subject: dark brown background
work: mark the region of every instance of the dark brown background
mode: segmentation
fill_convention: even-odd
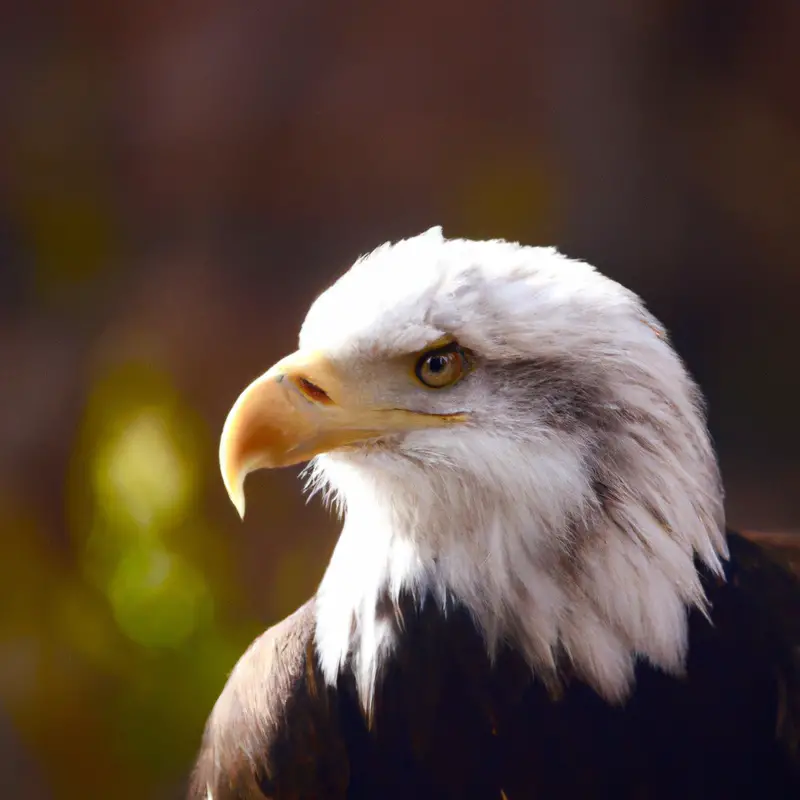
[[[359,254],[382,242],[443,224],[446,236],[508,237],[535,244],[555,244],[636,289],[667,326],[710,400],[711,424],[722,460],[732,524],[791,529],[800,523],[800,424],[798,418],[800,327],[800,4],[793,0],[535,0],[520,2],[321,0],[84,0],[67,4],[4,0],[0,12],[0,792],[14,798],[176,798],[180,793],[207,713],[236,657],[255,633],[291,610],[315,589],[332,545],[336,527],[315,504],[305,507],[292,471],[251,478],[247,522],[240,524],[224,495],[216,464],[216,444],[227,409],[246,383],[291,348],[311,300]]]

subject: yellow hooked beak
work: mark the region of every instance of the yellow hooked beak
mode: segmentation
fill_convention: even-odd
[[[222,477],[229,496],[242,518],[245,510],[244,483],[246,475],[258,469],[288,466],[308,460],[321,453],[384,436],[430,428],[441,428],[466,419],[464,414],[437,415],[395,408],[379,408],[367,402],[356,387],[350,386],[333,364],[321,354],[297,352],[281,360],[244,390],[229,412],[222,432],[219,455]]]

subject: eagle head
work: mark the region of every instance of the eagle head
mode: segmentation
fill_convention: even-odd
[[[219,457],[226,487],[239,512],[244,514],[244,477],[253,470],[308,462],[308,485],[336,503],[344,518],[342,533],[317,594],[316,646],[323,672],[332,683],[345,663],[352,665],[363,701],[368,705],[382,666],[399,642],[401,629],[380,609],[406,591],[422,602],[458,602],[468,609],[483,634],[490,657],[502,643],[512,643],[542,679],[555,676],[565,663],[609,701],[622,701],[630,690],[639,657],[669,672],[681,672],[686,658],[688,612],[706,603],[695,561],[718,573],[726,553],[721,482],[698,391],[661,326],[635,294],[593,269],[554,250],[500,241],[446,240],[438,227],[410,239],[384,245],[359,260],[311,306],[300,333],[298,351],[277,363],[243,392],[228,415]]]

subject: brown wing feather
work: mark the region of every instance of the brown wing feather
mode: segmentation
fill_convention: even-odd
[[[320,796],[332,797],[343,796],[347,783],[347,757],[338,731],[335,706],[329,703],[329,690],[322,687],[312,659],[314,623],[314,599],[256,639],[234,668],[209,718],[191,784],[190,798],[219,800],[260,800],[274,796],[285,798]]]
[[[784,662],[776,666],[779,689],[779,704],[776,735],[788,754],[800,780],[800,533],[779,532],[740,531],[738,536],[751,546],[733,550],[739,566],[738,574],[735,578],[741,590],[749,596],[751,602],[760,604],[766,611],[769,618],[775,620],[777,629],[783,641]],[[733,545],[736,537],[734,533],[729,539]]]
[[[775,532],[741,531],[740,535],[761,547],[771,558],[790,570],[800,579],[800,532]]]

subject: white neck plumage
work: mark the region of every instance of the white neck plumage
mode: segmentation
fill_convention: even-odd
[[[317,596],[317,647],[323,673],[331,684],[349,660],[363,705],[369,709],[381,665],[399,643],[393,622],[379,613],[379,600],[384,592],[396,600],[404,589],[421,598],[425,593],[444,603],[445,597],[454,597],[471,611],[486,638],[490,656],[501,641],[511,640],[542,679],[554,674],[558,658],[567,657],[574,670],[610,703],[624,700],[633,685],[635,660],[642,657],[667,672],[679,674],[686,663],[688,610],[705,607],[705,597],[695,565],[695,556],[719,573],[726,546],[718,527],[709,518],[701,519],[680,482],[661,481],[658,492],[641,489],[613,499],[599,498],[589,486],[578,487],[567,469],[542,481],[532,474],[529,485],[495,483],[491,494],[466,480],[454,481],[445,474],[426,473],[415,481],[406,468],[385,469],[389,461],[380,461],[378,471],[351,459],[327,457],[312,468],[312,484],[326,485],[343,507],[345,524]],[[558,497],[571,498],[572,509],[553,501]]]

